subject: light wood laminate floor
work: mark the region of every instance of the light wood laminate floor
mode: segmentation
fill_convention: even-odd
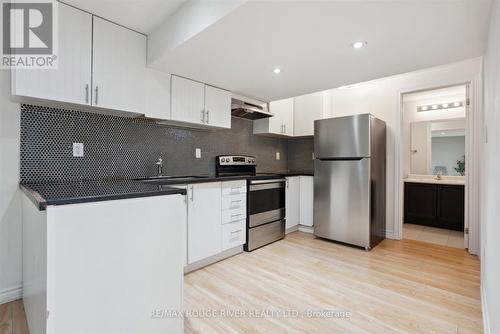
[[[391,333],[482,333],[482,321],[479,282],[480,267],[478,259],[464,250],[410,240],[385,240],[370,252],[325,241],[301,232],[296,232],[289,235],[283,240],[249,253],[243,253],[189,274],[185,276],[185,310],[192,312],[185,320],[185,333]],[[26,334],[24,314],[21,301],[0,305],[0,334]],[[351,312],[348,318],[332,317],[336,313],[327,311]],[[291,310],[288,314],[289,318],[280,317],[276,311]],[[231,317],[229,312],[239,310],[240,315]]]
[[[327,317],[309,318],[215,318],[190,317],[185,320],[186,333],[424,333],[482,333],[482,319],[480,297],[480,268],[478,259],[464,250],[410,240],[386,240],[369,252],[318,239],[299,231],[289,235],[283,240],[249,253],[243,253],[185,276],[185,310],[240,310],[244,311],[293,310],[301,312],[327,310],[348,311],[353,315],[348,319]]]

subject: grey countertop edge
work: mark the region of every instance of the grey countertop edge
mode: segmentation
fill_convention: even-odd
[[[181,188],[167,187],[173,185],[215,182],[219,181],[224,182],[236,180],[246,180],[254,178],[272,178],[278,175],[283,177],[302,176],[313,176],[313,171],[288,171],[286,172],[269,172],[269,176],[261,174],[257,176],[237,176],[205,177],[199,178],[193,177],[192,179],[184,180],[181,182],[174,180],[165,180],[161,185],[166,187],[164,190],[129,193],[123,193],[99,195],[93,196],[73,197],[69,197],[47,200],[36,191],[26,184],[20,183],[19,186],[24,193],[40,211],[44,211],[50,205],[62,205],[84,203],[123,199],[178,194],[186,195],[186,190]]]
[[[85,203],[106,201],[113,200],[137,198],[157,196],[180,194],[181,195],[186,195],[187,193],[186,189],[171,187],[165,187],[164,189],[155,191],[149,191],[129,193],[121,193],[90,196],[74,197],[69,197],[47,200],[37,192],[25,184],[18,185],[21,189],[31,201],[38,209],[40,211],[45,211],[49,205],[63,205]]]

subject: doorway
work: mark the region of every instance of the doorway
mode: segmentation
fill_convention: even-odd
[[[402,239],[415,240],[463,249],[468,247],[468,226],[466,193],[467,185],[466,170],[468,166],[468,143],[467,118],[469,102],[469,85],[454,86],[402,94],[402,148],[401,152],[402,176]]]

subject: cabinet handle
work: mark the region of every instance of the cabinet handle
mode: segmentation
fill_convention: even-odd
[[[206,113],[206,123],[209,124],[209,112],[211,111],[207,110]]]
[[[85,103],[88,104],[89,102],[89,84],[86,84],[85,89]]]
[[[191,201],[194,201],[194,186],[191,186]]]
[[[290,180],[286,179],[286,188],[289,188],[289,181]]]
[[[283,125],[284,131],[283,133],[286,134],[286,124]]]
[[[203,123],[205,123],[205,114],[204,110],[201,110],[200,115],[200,121]]]
[[[241,230],[243,229],[238,229],[240,230],[233,231],[232,230],[231,235],[237,234],[243,231]]]
[[[96,84],[95,91],[95,105],[98,105],[98,91],[99,89],[97,85]]]
[[[231,217],[234,218],[232,217],[237,217],[242,216],[241,212],[240,214],[232,214]]]

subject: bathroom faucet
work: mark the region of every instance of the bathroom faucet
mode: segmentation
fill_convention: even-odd
[[[157,176],[161,177],[163,174],[163,162],[162,153],[160,153],[160,154],[155,164],[156,164],[157,168]]]

